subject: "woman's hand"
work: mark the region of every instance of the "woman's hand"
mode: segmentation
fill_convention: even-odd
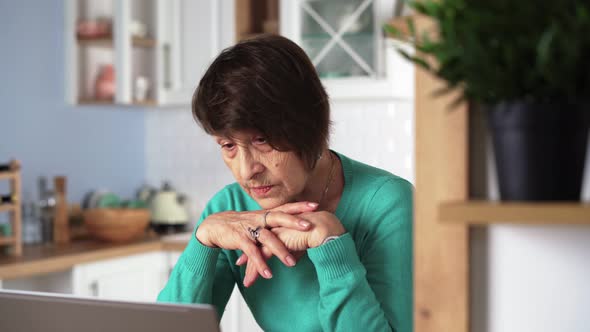
[[[271,229],[285,245],[289,251],[303,251],[308,249],[317,247],[322,244],[325,239],[330,236],[339,236],[345,233],[346,231],[338,218],[332,213],[324,211],[320,211],[318,212],[308,212],[302,213],[297,216],[311,222],[312,226],[310,230],[305,232],[280,226],[275,227]]]
[[[207,217],[198,227],[195,236],[205,246],[234,250],[241,250],[250,257],[254,271],[266,278],[271,278],[272,274],[256,243],[256,239],[252,238],[249,231],[260,227],[258,240],[259,244],[268,250],[271,254],[277,256],[286,266],[295,266],[295,259],[289,252],[281,240],[272,232],[264,227],[264,214],[268,211],[256,211],[238,212],[230,211],[213,214]],[[270,210],[266,217],[266,227],[273,228],[295,229],[304,233],[311,227],[310,223],[294,215],[315,210],[318,204],[306,202],[299,202],[286,204],[277,208]]]
[[[324,211],[318,212],[309,212],[301,213],[297,217],[310,221],[311,225],[310,230],[302,231],[296,229],[279,226],[272,228],[271,230],[292,254],[301,258],[302,252],[310,248],[314,248],[322,244],[325,239],[330,236],[338,236],[347,232],[337,217],[332,213]],[[254,282],[260,274],[257,270],[257,262],[251,263],[247,252],[245,251],[235,264],[242,265],[247,262],[244,284],[247,288]],[[262,248],[262,257],[267,260],[274,255],[271,249],[264,246]]]

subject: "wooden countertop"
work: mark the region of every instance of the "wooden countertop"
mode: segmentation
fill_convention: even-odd
[[[41,245],[23,246],[23,253],[22,257],[15,257],[0,253],[0,280],[19,278],[66,270],[78,264],[144,253],[154,251],[183,251],[188,242],[189,234],[183,234],[161,237],[151,234],[142,239],[130,243],[120,244],[107,243],[94,240],[87,240],[75,241],[70,244],[64,245],[45,244]]]

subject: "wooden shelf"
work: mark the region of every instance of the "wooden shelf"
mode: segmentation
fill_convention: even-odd
[[[78,100],[78,104],[83,105],[115,105],[114,101],[112,100],[97,99],[87,98],[81,98]]]
[[[18,173],[18,171],[0,171],[0,180],[5,179],[14,179]]]
[[[15,238],[12,236],[0,236],[0,245],[7,245],[7,244],[11,245],[15,243]]]
[[[574,224],[583,224],[590,225],[590,203],[574,202],[498,202],[482,201],[472,200],[474,201],[456,202],[450,202],[439,205],[438,212],[438,217],[441,222],[453,224],[483,225],[490,224],[526,224],[549,225]]]
[[[156,40],[151,38],[147,38],[133,37],[132,40],[132,45],[136,47],[151,48],[155,47],[156,45]]]
[[[14,211],[16,209],[17,205],[13,204],[9,204],[5,203],[4,204],[0,204],[0,212],[9,211]]]
[[[86,98],[81,98],[77,101],[79,105],[106,105],[129,106],[157,106],[157,104],[156,100],[152,99],[147,99],[143,101],[138,101],[134,100],[131,104],[118,104],[111,100],[105,100]]]
[[[109,47],[113,47],[113,40],[111,36],[106,37],[90,38],[81,37],[77,37],[78,45],[83,46]],[[152,48],[156,46],[156,39],[151,38],[132,37],[132,45],[135,47]]]
[[[87,46],[108,47],[112,47],[113,43],[113,41],[112,36],[100,37],[93,37],[91,38],[87,37],[83,37],[77,36],[78,45],[83,46]]]

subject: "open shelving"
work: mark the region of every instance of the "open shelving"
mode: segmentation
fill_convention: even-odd
[[[0,213],[9,213],[10,215],[11,235],[4,235],[0,234],[0,246],[6,247],[7,246],[12,247],[11,254],[17,256],[22,255],[22,239],[21,232],[22,218],[20,206],[21,194],[21,185],[20,164],[16,161],[10,161],[10,168],[7,170],[0,170],[0,180],[9,180],[10,184],[10,194],[14,197],[12,202],[8,203],[0,203]]]
[[[471,227],[512,224],[539,225],[590,225],[590,204],[586,202],[514,202],[475,200],[469,197],[469,111],[466,103],[450,110],[449,106],[458,96],[453,93],[438,97],[435,93],[447,85],[422,69],[417,68],[415,77],[416,155],[416,185],[414,221],[414,328],[417,332],[438,331],[469,332],[472,328],[470,306],[473,290],[470,286],[470,254],[469,232]],[[414,17],[414,22],[418,32],[432,29],[432,23],[423,17]]]
[[[112,36],[105,37],[89,38],[82,37],[78,36],[77,41],[79,46],[90,46],[105,47],[109,48],[113,47],[114,43]],[[156,46],[156,40],[152,38],[142,37],[131,37],[131,45],[135,47],[152,48]]]
[[[439,204],[438,213],[438,218],[441,222],[452,224],[483,225],[507,223],[516,224],[585,224],[590,225],[590,203],[564,202],[500,202],[477,200],[467,201],[447,202]]]
[[[156,83],[157,79],[156,60],[158,49],[156,19],[158,2],[154,0],[112,0],[108,1],[90,0],[69,0],[66,7],[66,60],[68,101],[77,105],[113,105],[150,106],[156,104]],[[114,72],[113,92],[111,97],[97,95],[97,80],[108,65],[113,67],[110,72]],[[81,32],[78,27],[82,24],[90,25],[99,22],[108,22],[107,32]],[[147,96],[138,101],[137,80],[140,76],[147,83]]]

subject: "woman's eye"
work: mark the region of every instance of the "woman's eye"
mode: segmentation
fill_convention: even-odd
[[[259,144],[266,144],[267,142],[266,138],[262,137],[258,137],[254,139],[254,143]]]
[[[235,146],[235,144],[231,143],[223,143],[225,144],[221,144],[221,148],[227,150],[232,150]]]

